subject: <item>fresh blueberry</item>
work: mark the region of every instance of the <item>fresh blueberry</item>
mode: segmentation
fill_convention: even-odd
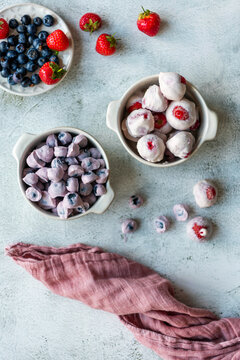
[[[15,81],[13,80],[13,76],[11,73],[8,77],[8,83],[11,85],[16,85]]]
[[[26,25],[31,24],[31,17],[29,15],[26,15],[22,16],[21,20],[22,24]]]
[[[16,50],[10,50],[8,51],[6,56],[11,60],[15,59],[16,57],[17,59],[18,54]]]
[[[26,65],[26,67],[27,71],[32,72],[33,72],[37,69],[38,65],[32,61],[28,61]]]
[[[18,37],[18,42],[22,44],[26,44],[28,40],[27,35],[23,33],[20,33]]]
[[[42,19],[40,17],[36,17],[33,19],[33,23],[37,26],[41,26],[42,24]]]
[[[37,59],[39,56],[39,54],[38,50],[34,49],[35,48],[30,48],[27,53],[27,55],[28,59],[33,61]]]
[[[45,63],[49,61],[49,59],[47,58],[41,57],[39,58],[38,58],[37,62],[39,67],[42,67]]]
[[[18,24],[18,21],[16,19],[12,18],[12,20],[11,18],[9,22],[9,26],[12,30],[13,29],[17,28]]]
[[[27,26],[27,31],[30,35],[34,35],[37,31],[37,29],[36,25],[32,24],[31,24]]]
[[[13,73],[13,79],[15,83],[20,83],[22,81],[23,77],[23,75],[16,71],[16,72]]]
[[[7,78],[10,74],[10,70],[7,68],[3,68],[1,72],[1,76],[5,78]]]
[[[45,45],[42,49],[41,54],[42,57],[50,57],[52,54],[52,50],[51,50],[46,46]]]
[[[47,31],[40,31],[38,35],[38,38],[43,41],[45,42],[49,34]]]
[[[15,60],[11,61],[10,68],[11,70],[15,71],[18,67],[18,62],[15,58]]]
[[[39,38],[35,38],[37,39],[34,39],[33,43],[33,47],[38,50],[41,51],[44,44],[43,41],[42,42]]]
[[[48,27],[51,27],[52,26],[54,22],[54,18],[50,15],[45,15],[43,18],[43,24]]]
[[[20,54],[25,52],[25,45],[21,43],[20,43],[18,44],[17,44],[16,48],[15,48],[18,53]]]
[[[2,67],[0,63],[0,72],[1,72],[3,68]]]
[[[32,45],[34,40],[38,38],[36,35],[29,35],[28,38],[28,43]]]
[[[29,87],[31,85],[31,81],[29,77],[24,77],[21,82],[21,86],[24,87]]]
[[[50,56],[49,61],[56,62],[54,63],[59,64],[59,60],[58,56],[53,54],[53,55]]]
[[[28,57],[24,54],[19,54],[17,58],[18,63],[21,65],[26,64],[28,61]]]
[[[22,75],[23,78],[27,73],[27,71],[25,67],[18,67],[16,71],[16,73],[18,73]]]
[[[9,48],[9,46],[7,42],[6,41],[2,41],[0,44],[0,52],[3,54],[7,52]]]
[[[0,65],[1,63],[2,68],[9,68],[10,66],[10,59],[6,57],[2,57],[0,60]]]
[[[39,84],[41,81],[41,80],[38,74],[33,74],[31,77],[31,82],[35,85]]]
[[[13,46],[17,45],[18,41],[18,36],[14,35],[12,35],[8,37],[7,40],[9,46]]]
[[[23,33],[27,32],[27,27],[24,25],[18,25],[17,30],[18,33]]]

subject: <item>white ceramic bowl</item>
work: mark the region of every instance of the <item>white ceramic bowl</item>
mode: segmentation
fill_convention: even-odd
[[[59,53],[60,64],[63,64],[66,72],[60,81],[55,84],[51,85],[47,85],[42,82],[36,86],[24,88],[19,84],[14,85],[10,85],[7,80],[7,78],[0,77],[0,88],[6,91],[15,95],[24,96],[32,96],[41,94],[52,89],[60,83],[66,76],[71,66],[73,58],[74,50],[74,44],[72,36],[70,31],[67,25],[61,17],[51,10],[41,5],[33,3],[24,3],[22,4],[16,4],[0,10],[0,17],[2,17],[8,22],[12,18],[16,18],[19,22],[23,15],[28,14],[33,18],[37,16],[42,18],[46,15],[49,14],[53,16],[55,20],[55,24],[51,27],[47,27],[42,25],[38,28],[38,32],[42,30],[48,31],[50,33],[57,29],[61,29],[67,36],[69,40],[69,45],[68,49],[64,51]],[[16,30],[10,29],[9,34],[16,33]],[[38,73],[40,68],[38,68],[34,73]],[[28,76],[33,73],[28,73],[27,76]],[[7,41],[4,39],[0,41]]]
[[[151,85],[158,84],[158,74],[156,74],[142,79],[131,86],[124,94],[120,100],[112,101],[108,106],[106,118],[107,126],[117,134],[122,144],[132,157],[144,164],[147,165],[160,168],[174,166],[182,163],[190,159],[198,150],[205,141],[213,140],[215,138],[217,131],[218,121],[216,113],[209,109],[200,93],[191,83],[187,82],[187,86],[186,97],[194,101],[199,110],[199,113],[201,122],[193,152],[192,152],[188,158],[177,160],[173,162],[155,163],[149,162],[143,159],[138,153],[136,149],[136,144],[133,143],[125,138],[121,128],[121,124],[126,110],[126,104],[129,98],[135,93],[140,90],[146,90]]]
[[[66,219],[61,219],[57,216],[47,211],[42,209],[36,204],[28,199],[25,194],[26,184],[22,180],[22,174],[23,170],[26,165],[26,158],[31,151],[40,143],[45,140],[49,134],[58,133],[62,131],[69,132],[76,135],[81,134],[86,136],[90,141],[101,153],[104,160],[106,164],[106,168],[109,169],[109,162],[106,153],[102,147],[95,138],[86,132],[76,128],[70,127],[60,127],[52,129],[38,135],[28,133],[24,133],[18,140],[13,149],[12,154],[17,162],[17,172],[18,182],[22,193],[24,197],[31,206],[43,214],[47,216],[52,219],[69,220],[76,219],[81,217],[90,213],[101,214],[109,207],[114,197],[114,193],[111,187],[109,179],[106,184],[107,192],[98,199],[94,205],[89,208],[85,213],[77,215],[71,216]]]

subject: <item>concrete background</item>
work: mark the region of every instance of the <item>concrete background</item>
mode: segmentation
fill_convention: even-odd
[[[220,316],[240,316],[239,298],[240,294],[239,195],[240,155],[239,138],[239,4],[237,0],[167,1],[149,0],[145,2],[109,0],[98,1],[94,0],[83,1],[43,0],[41,4],[50,7],[66,20],[70,27],[76,44],[74,63],[68,76],[60,86],[39,97],[21,98],[0,91],[1,116],[0,121],[1,136],[0,149],[1,158],[0,167],[0,227],[2,242],[0,253],[0,360],[111,360],[155,360],[160,358],[150,350],[137,343],[133,337],[113,315],[91,309],[81,303],[54,295],[11,260],[4,256],[4,246],[20,241],[37,244],[62,246],[77,242],[100,246],[110,251],[118,252],[150,266],[173,281],[178,298],[192,306],[208,307]],[[106,107],[111,100],[118,99],[132,83],[145,76],[161,71],[176,71],[182,74],[198,88],[211,108],[219,114],[219,129],[216,141],[206,143],[192,159],[180,166],[166,169],[156,169],[144,166],[132,159],[122,147],[115,134],[105,127]],[[111,177],[116,196],[114,203],[103,216],[91,215],[69,222],[50,221],[33,210],[23,198],[17,185],[15,160],[11,156],[12,147],[23,132],[39,133],[47,129],[62,125],[71,125],[88,131],[99,139],[109,156],[112,170]],[[201,214],[211,218],[215,225],[214,240],[204,244],[198,244],[186,238],[185,223],[172,224],[171,231],[159,236],[152,228],[152,219],[162,213],[172,217],[172,206],[180,201],[192,205],[192,215]],[[200,210],[196,208],[192,194],[192,186],[201,178],[210,178],[218,184],[220,195],[219,204],[209,209]],[[157,37],[149,38],[137,30],[135,22],[141,5],[159,13],[162,18],[162,29]],[[95,52],[95,41],[101,32],[116,33],[122,40],[116,55],[108,58],[102,57]],[[78,27],[79,16],[88,11],[98,12],[105,21],[101,31],[90,36],[80,31]],[[121,236],[120,223],[125,215],[137,218],[140,222],[140,229],[124,243]],[[142,193],[146,200],[145,206],[135,212],[128,208],[127,199],[134,193]],[[6,0],[0,2],[0,9],[15,2]]]

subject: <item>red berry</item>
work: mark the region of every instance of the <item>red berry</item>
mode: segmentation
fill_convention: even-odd
[[[9,30],[9,26],[5,19],[1,18],[0,19],[0,39],[4,39],[8,36]]]
[[[212,200],[214,199],[216,195],[216,191],[214,187],[210,186],[209,186],[206,191],[206,193],[208,200]]]
[[[201,239],[205,237],[202,233],[201,235],[201,230],[204,229],[208,230],[206,229],[208,228],[199,225],[196,223],[195,222],[192,228],[199,240],[200,239]]]
[[[182,75],[181,78],[181,83],[186,84],[186,80]]]
[[[56,30],[48,36],[46,41],[49,48],[56,51],[63,51],[67,49],[69,45],[69,41],[67,36],[66,36],[62,30],[58,29],[59,30]]]
[[[181,106],[175,106],[173,110],[173,115],[180,120],[187,120],[189,118],[189,114],[188,111]]]
[[[190,127],[190,130],[193,131],[198,129],[200,125],[200,121],[198,118],[195,123],[195,124]]]
[[[58,82],[62,78],[66,71],[58,66],[56,63],[52,62],[46,62],[41,68],[40,67],[39,76],[44,83],[48,85],[52,85]]]
[[[158,14],[149,10],[144,10],[144,8],[141,9],[143,9],[143,13],[140,13],[138,18],[137,23],[138,29],[147,35],[153,37],[151,36],[156,36],[159,30],[161,20]]]
[[[79,22],[80,29],[84,31],[92,33],[101,27],[102,21],[99,15],[98,15],[94,13],[85,13],[81,18]]]
[[[150,149],[151,151],[154,147],[153,143],[151,142],[153,141],[148,141],[147,143],[149,151]]]
[[[100,54],[105,56],[109,56],[115,53],[116,49],[116,44],[117,42],[114,36],[104,33],[99,36],[96,43],[96,51]]]
[[[130,113],[135,110],[137,110],[141,108],[142,108],[142,106],[141,102],[135,102],[135,103],[131,105],[128,109],[129,114]]]
[[[154,115],[154,126],[156,129],[160,129],[161,128],[167,123],[166,116],[162,113],[157,113],[155,114]]]

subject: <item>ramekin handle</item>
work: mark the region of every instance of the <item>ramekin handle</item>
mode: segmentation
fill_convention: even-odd
[[[218,125],[218,119],[217,114],[213,111],[209,109],[208,110],[209,123],[208,128],[206,133],[206,137],[205,140],[207,141],[212,140],[216,137]]]
[[[109,128],[114,131],[117,132],[118,129],[117,118],[118,109],[120,105],[120,100],[116,100],[109,103],[107,110],[106,119],[106,123]]]
[[[105,212],[108,208],[112,202],[114,198],[114,192],[109,183],[107,186],[107,190],[106,194],[101,197],[97,202],[95,206],[93,206],[92,212],[96,214],[101,214]],[[91,208],[90,209],[91,211]]]
[[[13,157],[17,160],[15,161],[19,161],[25,149],[29,144],[34,139],[36,135],[28,133],[23,133],[17,141],[13,148],[12,153]]]

